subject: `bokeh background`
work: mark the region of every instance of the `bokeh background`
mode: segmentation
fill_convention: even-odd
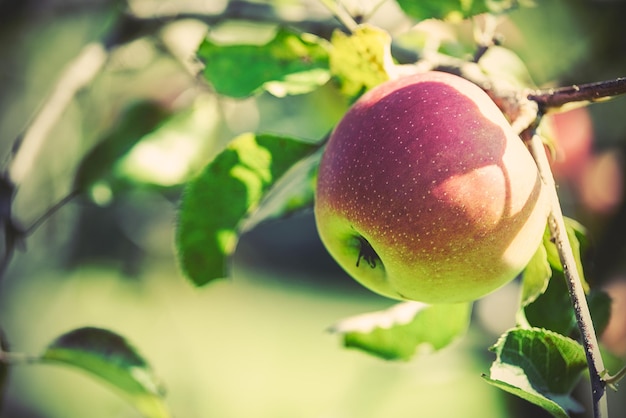
[[[69,192],[81,158],[101,139],[128,105],[140,100],[154,100],[176,115],[170,125],[138,144],[86,193],[73,199],[26,238],[24,250],[16,253],[0,282],[0,322],[13,351],[36,354],[61,333],[86,325],[108,328],[125,336],[147,359],[168,390],[167,401],[175,417],[263,418],[502,417],[542,416],[543,412],[482,382],[479,374],[487,372],[493,357],[487,349],[514,320],[518,289],[515,282],[475,304],[473,324],[466,338],[442,352],[423,355],[408,363],[392,363],[342,348],[339,338],[326,330],[341,318],[392,306],[392,302],[362,289],[340,271],[321,246],[310,211],[264,224],[244,236],[234,257],[232,278],[196,290],[178,271],[173,243],[177,201],[184,183],[230,139],[241,132],[264,131],[318,140],[331,129],[348,105],[331,85],[306,95],[278,99],[268,94],[237,100],[220,97],[195,76],[199,68],[192,52],[208,33],[215,40],[261,42],[271,37],[273,25],[219,19],[228,6],[256,10],[260,19],[269,10],[284,19],[321,22],[320,28],[333,26],[333,18],[317,0],[229,2],[225,0],[128,0],[129,9],[140,18],[194,12],[212,19],[181,19],[112,48],[109,61],[91,83],[75,97],[49,135],[18,188],[12,208],[17,221],[26,228]],[[586,225],[592,245],[587,258],[587,277],[596,286],[610,289],[616,314],[604,337],[609,367],[618,367],[626,355],[626,212],[623,163],[626,140],[626,99],[618,99],[556,117],[553,129],[567,131],[555,168],[566,213]],[[0,0],[0,158],[8,164],[14,144],[53,89],[62,71],[89,43],[99,41],[111,30],[123,2],[110,0]],[[626,38],[623,34],[626,1],[542,0],[534,7],[515,11],[501,23],[502,41],[525,61],[536,84],[545,87],[598,81],[626,75]],[[12,368],[0,418],[140,417],[136,411],[108,387],[75,370],[54,366],[20,366]],[[348,9],[399,36],[410,46],[428,26],[412,27],[393,1],[345,1]],[[609,391],[610,410],[615,417],[626,414],[626,396]],[[442,30],[441,39],[469,30],[460,25]],[[580,400],[587,402],[587,386],[580,386]]]

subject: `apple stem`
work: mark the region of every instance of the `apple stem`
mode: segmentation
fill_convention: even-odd
[[[568,287],[587,360],[590,375],[593,405],[593,414],[594,418],[608,417],[608,408],[605,393],[606,381],[602,378],[602,374],[605,370],[588,305],[580,276],[576,264],[572,248],[568,238],[556,186],[542,140],[538,135],[533,134],[530,143],[530,150],[537,164],[541,178],[548,191],[551,204],[551,209],[548,221],[549,228],[556,245]]]
[[[531,91],[527,97],[538,104],[543,114],[550,110],[557,110],[565,104],[579,102],[594,102],[609,99],[626,93],[626,77],[622,77],[611,80],[548,89]]]

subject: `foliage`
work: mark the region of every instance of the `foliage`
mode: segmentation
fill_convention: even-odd
[[[511,8],[518,2],[509,0],[489,1],[431,1],[416,2],[408,0],[399,0],[398,2],[401,8],[410,16],[417,19],[422,19],[435,18],[439,19],[452,18],[465,18],[487,12],[497,13]]]
[[[39,361],[43,363],[62,364],[75,367],[102,379],[117,389],[145,416],[151,418],[166,418],[171,417],[162,399],[164,392],[146,362],[124,338],[110,331],[102,329],[88,327],[74,330],[60,336],[48,346]]]
[[[530,329],[514,329],[505,333],[491,350],[496,353],[497,357],[491,368],[489,376],[483,376],[488,383],[512,393],[540,406],[556,417],[567,417],[567,411],[582,412],[581,407],[569,396],[587,365],[584,352],[578,343],[559,334],[538,328]]]
[[[389,29],[343,19],[343,26],[333,19],[330,34],[298,22],[274,19],[271,39],[266,42],[221,42],[210,33],[196,49],[197,60],[202,63],[202,85],[222,100],[261,99],[286,102],[296,96],[329,91],[349,103],[367,90],[404,72],[432,69],[462,72],[468,67],[493,84],[518,92],[534,85],[524,61],[512,50],[500,45],[472,43],[475,55],[449,54],[445,51],[467,51],[467,34],[453,36],[446,45],[439,43],[439,34],[427,31],[425,40],[411,32],[400,46]],[[175,226],[175,247],[182,273],[198,288],[230,276],[230,262],[242,235],[267,220],[283,218],[295,212],[311,209],[315,175],[325,139],[263,131],[234,134],[224,146],[217,147],[202,169],[182,183]],[[515,327],[505,332],[491,349],[496,357],[484,381],[543,408],[555,417],[567,417],[569,413],[582,411],[571,392],[584,375],[587,364],[558,251],[548,228],[542,244],[520,277],[521,293]],[[416,356],[444,349],[464,336],[470,324],[473,304],[435,305],[401,302],[390,308],[345,319],[331,327],[345,345],[386,360],[408,361]],[[43,354],[28,361],[70,366],[90,374],[113,386],[146,417],[163,418],[170,417],[162,390],[146,360],[121,336],[106,329],[82,327],[61,335],[48,345]],[[76,166],[72,193],[89,192],[102,178],[118,175],[114,167],[145,139],[184,112],[172,105],[146,100],[128,107]],[[485,16],[502,16],[528,4],[523,1],[420,1],[396,0],[404,18],[414,24],[430,18],[444,26],[451,22],[466,23]],[[610,298],[584,280],[586,250],[590,244],[584,226],[568,218],[567,231],[588,298],[597,332],[601,333],[609,321]],[[0,332],[0,394],[12,361],[4,335]],[[10,209],[2,211],[4,225],[20,237],[26,233],[14,225]],[[14,236],[7,233],[7,254],[12,254]],[[226,20],[238,18],[227,9],[221,17]],[[15,185],[8,183],[10,193],[2,200],[12,200]],[[404,65],[407,55],[416,59]],[[412,43],[420,45],[412,50],[406,47]]]
[[[246,216],[256,209],[268,191],[294,163],[316,150],[317,145],[288,138],[265,135],[245,134],[237,138],[208,165],[205,170],[189,183],[182,199],[178,224],[177,244],[180,254],[182,268],[190,279],[197,285],[204,285],[217,278],[222,278],[227,275],[226,260],[233,252],[236,246],[239,226]],[[222,196],[217,201],[214,196]]]
[[[329,76],[327,42],[311,34],[299,34],[284,28],[279,28],[274,38],[269,42],[263,45],[218,45],[207,39],[200,46],[197,53],[199,59],[205,63],[204,76],[211,81],[217,93],[233,97],[245,97],[264,89],[277,96],[284,96],[288,94],[301,94],[311,91],[327,82]]]
[[[464,335],[470,322],[471,307],[469,303],[430,305],[414,302],[399,303],[386,311],[375,312],[345,319],[331,328],[334,332],[342,334],[345,346],[362,350],[379,357],[390,360],[410,360],[417,352],[430,352],[439,350],[447,346]]]
[[[332,75],[340,82],[342,92],[349,97],[353,97],[389,79],[389,73],[391,64],[389,49],[391,45],[391,38],[385,31],[366,25],[356,27],[354,32],[349,36],[340,31],[335,31],[331,39],[332,48],[330,52],[330,58],[329,62]]]
[[[586,363],[581,346],[573,340],[563,339],[559,335],[570,335],[575,331],[576,325],[566,288],[562,285],[555,291],[556,283],[565,283],[558,275],[563,273],[558,255],[547,231],[545,240],[523,275],[524,288],[519,328],[508,332],[495,347],[497,357],[488,382],[543,407],[556,416],[566,416],[565,409],[576,409],[568,396]],[[389,310],[344,321],[334,328],[343,335],[345,345],[363,350],[386,359],[410,359],[421,345],[426,344],[435,349],[442,349],[463,332],[468,320],[468,306],[417,306],[412,304],[401,304]],[[212,224],[223,217],[225,207],[210,205],[211,197],[217,195],[237,196],[242,193],[222,173],[231,169],[235,162],[229,163],[228,170],[213,171],[233,152],[227,149],[209,165],[206,171],[189,185],[181,209],[181,218],[204,217],[209,223],[179,224],[179,245],[184,265],[198,264],[199,268],[186,271],[196,284],[202,285],[211,279],[196,279],[205,273],[218,278],[223,270],[223,261],[234,249],[234,224],[243,218],[250,204],[227,204],[233,217],[226,229]],[[382,30],[363,24],[348,34],[336,30],[331,39],[328,70],[345,96],[354,97],[389,78],[393,70],[389,36]],[[507,59],[494,59],[492,54],[487,55],[496,65],[485,60],[483,67],[488,75],[508,81],[517,86],[528,85],[528,73],[515,55],[501,47],[496,50]],[[440,2],[430,11],[425,3],[399,2],[406,12],[413,17],[444,17],[454,12],[465,16],[486,11],[486,5],[478,3],[460,9],[449,2]],[[241,45],[229,66],[234,67],[253,61],[256,54],[289,55],[289,48],[280,42],[281,35],[263,46]],[[223,65],[224,55],[212,63],[206,48],[215,46],[204,43],[199,52],[206,62],[205,78],[223,94],[223,76],[214,76],[214,67]],[[560,379],[562,370],[550,369],[538,375],[528,374],[536,371],[538,365],[554,366],[553,357],[572,364],[566,387],[556,389],[547,383]],[[582,274],[580,241],[584,243],[584,229],[571,220],[568,234],[577,256],[577,267]],[[278,78],[271,72],[266,72],[260,67],[253,87],[231,95],[248,94],[256,88]],[[535,364],[534,368],[518,367],[513,374],[517,379],[502,377],[502,370],[524,364]],[[221,246],[213,244],[219,241],[216,236],[225,230],[229,231],[229,244]],[[545,310],[552,310],[559,305],[561,318],[546,314]],[[238,85],[247,85],[245,79],[230,78],[229,82]],[[549,328],[561,334],[540,331],[526,326]],[[186,204],[205,192],[202,203]],[[247,192],[253,195],[252,204],[260,202],[260,194]],[[285,52],[277,53],[280,44]],[[212,240],[211,244],[205,242],[207,236]],[[508,63],[514,67],[502,69]],[[189,262],[194,251],[194,262]],[[210,263],[200,265],[199,260]],[[533,348],[541,343],[541,349]],[[522,348],[513,351],[516,345]]]
[[[93,149],[88,152],[82,160],[76,172],[74,183],[74,190],[78,192],[88,192],[95,183],[110,173],[111,167],[125,155],[140,141],[148,134],[158,128],[158,125],[164,121],[168,115],[166,110],[157,103],[147,101],[135,103],[129,107],[115,124],[113,129],[104,136]]]

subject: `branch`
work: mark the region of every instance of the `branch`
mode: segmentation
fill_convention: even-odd
[[[556,186],[542,140],[538,135],[532,134],[530,141],[530,150],[538,166],[540,176],[549,194],[551,209],[548,221],[549,228],[558,250],[559,255],[568,287],[587,360],[590,375],[594,418],[608,417],[608,409],[605,394],[606,381],[601,377],[605,370],[588,305],[571,246],[567,234],[563,216],[560,205]]]
[[[349,31],[354,32],[358,25],[352,16],[338,3],[334,0],[318,0],[349,30]]]
[[[302,19],[294,20],[277,13],[274,6],[268,4],[254,3],[238,0],[231,0],[225,10],[216,14],[185,12],[147,16],[139,16],[127,14],[120,17],[119,28],[117,32],[122,34],[110,39],[109,44],[114,45],[126,42],[130,39],[151,34],[155,34],[158,30],[171,23],[182,20],[197,20],[211,27],[230,20],[247,21],[275,25],[294,26],[303,31],[312,33],[325,38],[329,39],[333,31],[343,26],[339,19]],[[346,27],[350,27],[352,18],[344,11]]]
[[[78,91],[90,83],[100,71],[108,58],[108,54],[103,44],[99,43],[90,43],[84,47],[80,53],[65,69],[58,80],[52,92],[36,114],[22,135],[21,140],[14,151],[14,155],[9,170],[10,179],[15,185],[19,186],[24,178],[34,167],[35,160],[46,139]]]
[[[300,31],[313,34],[325,39],[330,39],[335,30],[343,28],[352,31],[357,25],[356,20],[339,5],[335,4],[335,0],[319,0],[327,6],[335,16],[327,18],[307,18],[299,19],[279,14],[274,6],[269,4],[253,3],[241,0],[231,0],[225,10],[216,14],[189,12],[184,12],[145,16],[126,14],[119,17],[117,28],[106,40],[106,46],[113,46],[128,42],[140,36],[153,35],[170,23],[183,20],[195,20],[210,26],[215,26],[228,21],[248,21],[259,23],[292,27]],[[415,63],[419,57],[415,50],[392,43],[393,56],[400,64]]]
[[[94,79],[106,63],[110,51],[115,47],[143,36],[153,35],[169,23],[185,19],[196,19],[211,26],[229,20],[247,20],[278,24],[295,24],[306,30],[328,36],[339,26],[338,22],[332,22],[321,20],[309,20],[289,22],[277,14],[272,6],[239,1],[231,1],[222,13],[213,15],[207,14],[185,13],[152,17],[140,17],[128,14],[119,15],[114,27],[103,38],[101,42],[96,42],[86,45],[75,59],[67,65],[47,98],[16,142],[9,171],[11,180],[17,187],[32,168],[39,151],[47,137],[77,93]],[[345,23],[350,26],[350,20],[345,16]]]
[[[10,350],[8,341],[2,329],[0,327],[0,363],[7,365],[25,364],[37,362],[39,358],[35,356],[23,353],[19,353],[8,351]],[[0,387],[0,391],[4,388]]]
[[[75,198],[79,195],[80,191],[76,190],[72,190],[71,192],[66,195],[57,202],[50,207],[41,215],[28,227],[21,231],[24,239],[25,238],[30,235],[37,229],[46,221]]]
[[[0,179],[0,196],[1,208],[0,221],[4,230],[5,238],[5,252],[0,259],[0,278],[3,276],[14,254],[16,248],[22,246],[25,238],[56,210],[60,207],[56,205],[37,220],[27,231],[16,224],[12,212],[12,205],[15,191],[32,170],[37,168],[35,163],[42,147],[59,120],[73,99],[80,90],[91,83],[104,66],[109,56],[108,50],[103,43],[96,42],[85,45],[77,57],[66,66],[55,85],[51,93],[41,106],[23,132],[14,143],[8,169],[2,175]]]
[[[37,356],[24,353],[8,352],[0,349],[0,363],[4,363],[4,364],[8,365],[29,364],[38,362],[41,359]]]
[[[556,110],[566,104],[578,102],[595,102],[612,98],[619,95],[626,93],[626,77],[611,80],[570,86],[550,89],[532,91],[528,94],[527,98],[537,103],[542,113],[546,113],[550,110]]]

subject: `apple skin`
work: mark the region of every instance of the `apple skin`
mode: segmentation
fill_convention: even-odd
[[[320,164],[315,204],[315,214],[318,231],[327,250],[346,272],[368,289],[390,298],[435,303],[454,303],[478,299],[515,278],[528,263],[540,244],[546,225],[549,206],[536,164],[527,149],[498,108],[485,92],[469,81],[447,73],[431,71],[385,82],[366,93],[352,106],[331,134]]]

